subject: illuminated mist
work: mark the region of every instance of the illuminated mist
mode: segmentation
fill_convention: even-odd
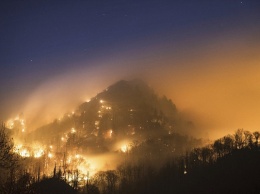
[[[244,39],[240,41],[228,39],[230,41],[213,42],[202,44],[195,52],[195,46],[184,52],[168,50],[164,52],[160,51],[147,51],[139,55],[135,52],[122,54],[113,58],[94,61],[96,65],[92,68],[82,65],[59,75],[49,79],[39,86],[32,92],[16,114],[22,113],[26,118],[30,130],[52,121],[67,112],[73,111],[78,105],[94,96],[99,92],[120,79],[127,79],[140,78],[144,80],[149,84],[161,95],[165,95],[173,101],[181,112],[193,121],[200,135],[212,138],[218,137],[231,132],[238,128],[243,128],[254,131],[259,125],[258,112],[260,105],[259,98],[260,94],[259,89],[260,78],[259,55],[256,54],[260,47],[256,45],[250,45],[248,41]],[[82,64],[89,62],[79,61]]]
[[[183,1],[97,2],[87,1],[83,3],[35,3],[35,8],[28,3],[12,2],[2,14],[6,18],[2,25],[7,28],[6,35],[0,34],[4,38],[1,76],[2,80],[0,91],[0,119],[3,123],[0,130],[0,135],[8,146],[2,145],[10,154],[11,164],[7,157],[6,164],[14,167],[1,166],[0,182],[6,180],[7,185],[12,182],[20,182],[19,177],[28,177],[28,185],[42,183],[46,178],[62,180],[80,193],[89,193],[89,186],[98,189],[103,193],[120,193],[121,189],[130,193],[136,189],[157,188],[159,192],[153,189],[146,193],[168,193],[162,190],[175,191],[170,193],[178,193],[178,185],[189,193],[188,184],[204,188],[207,193],[216,189],[206,182],[211,181],[216,188],[221,186],[215,183],[222,179],[219,169],[224,172],[222,176],[228,180],[223,182],[226,187],[231,179],[235,183],[241,168],[231,166],[238,161],[242,161],[245,153],[252,154],[252,163],[239,163],[247,173],[243,176],[248,177],[257,172],[259,162],[260,122],[260,45],[257,3],[237,1],[228,2],[212,1],[205,2]],[[104,181],[109,183],[109,175],[117,191],[106,192]],[[207,176],[212,164],[213,176]],[[237,174],[228,173],[237,168]],[[225,159],[228,165],[224,169]],[[241,152],[241,157],[235,155]]]

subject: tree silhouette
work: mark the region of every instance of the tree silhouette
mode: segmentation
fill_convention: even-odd
[[[225,136],[222,138],[224,143],[224,148],[225,154],[227,154],[231,153],[231,152],[233,149],[234,145],[234,141],[232,136],[230,135],[226,135],[228,136]]]
[[[16,177],[16,169],[18,165],[18,161],[19,157],[13,152],[14,150],[12,139],[10,139],[6,131],[4,124],[2,124],[2,126],[0,130],[0,193],[12,193],[14,189]]]
[[[216,153],[218,158],[222,156],[223,155],[224,147],[223,142],[222,144],[222,139],[218,139],[217,141],[216,139],[213,145],[213,148],[215,152]]]
[[[75,194],[77,193],[75,189],[74,189],[64,181],[60,179],[56,178],[50,178],[42,180],[38,183],[36,183],[32,185],[32,189],[35,193],[40,194]]]
[[[242,129],[237,129],[237,131],[236,131],[234,136],[235,140],[235,147],[236,149],[240,149],[244,147],[245,140],[244,135],[244,130]]]
[[[9,169],[13,167],[17,164],[18,160],[18,156],[12,151],[14,151],[13,142],[12,144],[12,139],[10,139],[6,132],[5,126],[3,124],[0,130],[0,168],[2,168]]]
[[[256,132],[253,132],[253,135],[255,139],[255,143],[256,147],[258,146],[258,142],[260,135],[260,133],[258,131],[254,131]]]
[[[97,184],[95,185],[99,185],[101,189],[102,193],[113,194],[116,192],[116,188],[118,180],[118,176],[115,170],[109,170],[107,171],[101,171],[97,173],[95,177],[95,181],[93,181]]]

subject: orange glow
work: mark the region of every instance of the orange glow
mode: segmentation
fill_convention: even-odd
[[[128,151],[128,146],[127,145],[123,145],[122,147],[121,145],[121,151],[125,153]]]
[[[51,158],[53,157],[53,154],[52,153],[48,153],[48,157]]]
[[[73,127],[71,130],[72,135],[73,134],[77,132],[76,131]]]
[[[26,131],[30,131],[59,117],[61,113],[70,111],[75,109],[80,102],[87,101],[108,86],[121,79],[141,78],[154,88],[157,93],[161,95],[165,95],[169,98],[176,104],[177,108],[195,124],[197,128],[192,135],[207,137],[214,139],[232,132],[236,129],[242,127],[251,131],[258,129],[260,122],[258,118],[260,107],[259,95],[260,71],[259,63],[260,59],[259,52],[259,40],[253,39],[259,35],[253,32],[232,33],[236,31],[234,31],[219,37],[201,37],[200,42],[192,43],[187,47],[178,46],[177,48],[166,42],[155,44],[150,49],[143,52],[134,49],[120,55],[111,57],[111,61],[106,58],[98,59],[92,62],[96,64],[97,68],[88,68],[74,69],[61,77],[61,75],[48,80],[36,89],[30,96],[24,106],[20,108],[29,119],[35,121],[30,123],[30,127],[26,126]],[[99,99],[100,105],[106,105],[103,99]],[[12,120],[6,125],[12,129]],[[86,60],[78,63],[86,64]],[[116,71],[109,71],[112,69]]]
[[[42,157],[44,153],[44,150],[42,149],[35,149],[34,152],[34,157],[37,158]]]
[[[23,149],[18,153],[23,157],[30,157],[30,154],[28,150],[27,149]]]

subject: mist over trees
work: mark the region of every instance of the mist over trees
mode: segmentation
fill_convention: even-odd
[[[260,150],[259,143],[260,135],[258,131],[252,132],[241,129],[236,130],[233,134],[229,134],[210,143],[205,143],[205,140],[192,137],[189,133],[193,128],[192,122],[183,118],[172,101],[165,96],[159,97],[150,87],[140,80],[127,81],[121,80],[103,91],[88,101],[80,105],[77,109],[30,133],[26,132],[26,122],[22,116],[10,121],[7,126],[2,125],[0,132],[0,193],[7,194],[54,194],[58,193],[99,194],[120,194],[185,193],[258,193],[259,189],[258,177],[260,172]]]
[[[17,153],[13,143],[13,139],[11,137],[11,131],[7,129],[6,128],[4,124],[2,124],[0,131],[0,193],[3,194],[14,194],[18,193],[25,194],[34,193],[31,187],[33,183],[40,180],[39,176],[35,176],[35,174],[31,174],[27,172],[28,168],[29,165],[33,165],[34,164],[30,161],[26,161],[19,155]]]
[[[67,193],[98,194],[157,193],[258,193],[260,188],[259,184],[260,160],[259,131],[252,133],[239,128],[233,135],[227,135],[205,146],[191,149],[180,155],[173,155],[169,152],[163,153],[169,157],[162,158],[161,152],[165,152],[158,144],[162,144],[166,147],[170,146],[162,140],[155,141],[150,139],[140,144],[133,142],[130,149],[120,153],[124,159],[122,163],[118,165],[116,169],[98,172],[92,177],[85,180],[84,185],[79,186],[80,175],[76,173],[73,182],[68,183],[66,178],[61,176],[63,172],[56,165],[51,177],[41,177],[37,174],[27,173],[28,164],[32,166],[32,161],[27,161],[27,165],[22,165],[25,159],[18,157],[13,150],[14,148],[12,142],[4,126],[2,126],[0,132],[1,136],[0,143],[1,168],[0,191],[4,194],[10,194],[19,193],[24,194]],[[41,173],[39,168],[37,173]],[[140,155],[137,153],[145,153]]]
[[[260,185],[259,187],[260,159],[260,152],[258,139],[259,132],[251,133],[242,129],[238,129],[233,135],[228,135],[216,140],[212,143],[203,147],[195,148],[178,157],[174,157],[163,160],[160,166],[156,167],[155,163],[143,162],[136,163],[132,162],[132,157],[134,158],[134,151],[130,152],[129,160],[118,166],[117,171],[102,172],[103,182],[93,182],[101,188],[101,193],[259,193]],[[110,179],[112,172],[114,179]],[[110,181],[114,181],[113,185]]]

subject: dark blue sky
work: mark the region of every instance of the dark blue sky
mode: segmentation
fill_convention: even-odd
[[[18,95],[23,99],[36,88],[50,78],[71,70],[87,66],[98,65],[94,63],[82,63],[82,61],[93,61],[100,58],[104,59],[119,56],[128,52],[131,59],[131,51],[144,52],[155,49],[157,45],[165,45],[164,50],[185,50],[198,47],[205,42],[220,38],[227,35],[238,35],[252,33],[255,37],[260,28],[260,0],[176,0],[130,0],[104,0],[67,0],[59,1],[47,0],[43,1],[39,0],[2,0],[0,8],[0,78],[0,104],[6,112],[13,102],[9,99],[16,99]],[[1,119],[5,118],[2,112]]]
[[[188,38],[201,38],[201,36],[207,36],[215,31],[224,31],[239,26],[244,27],[244,23],[259,23],[259,3],[255,1],[239,1],[235,0],[225,1],[214,0],[208,1],[196,1],[192,0],[184,1],[156,1],[152,0],[146,1],[96,1],[92,0],[60,1],[16,1],[8,0],[1,7],[1,66],[4,70],[4,75],[11,70],[13,75],[18,76],[30,70],[33,74],[39,72],[48,74],[52,71],[60,71],[60,68],[64,68],[64,61],[73,61],[77,58],[86,58],[99,57],[113,52],[117,52],[151,42],[166,41],[181,41]],[[55,60],[56,67],[52,67]],[[44,63],[45,66],[37,65]],[[51,67],[46,65],[48,62]]]

